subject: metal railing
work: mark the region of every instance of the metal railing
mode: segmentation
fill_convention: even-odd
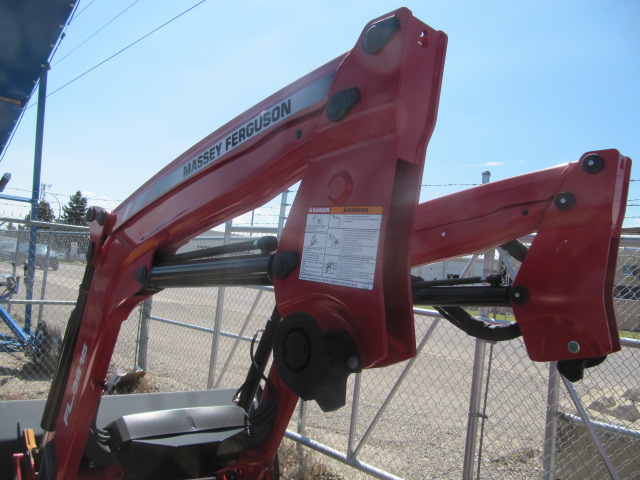
[[[393,402],[400,393],[407,379],[411,380],[411,373],[423,355],[438,328],[450,328],[446,323],[442,324],[440,313],[424,309],[414,309],[415,316],[431,320],[417,346],[417,355],[403,365],[400,371],[395,373],[395,379],[365,426],[359,425],[361,398],[362,373],[354,375],[349,420],[344,448],[337,448],[310,436],[306,430],[308,406],[301,401],[296,425],[292,424],[286,434],[288,438],[372,477],[386,479],[402,478],[374,464],[360,456]],[[492,374],[486,360],[487,347],[493,348],[493,344],[480,340],[475,340],[469,392],[469,406],[462,467],[462,479],[482,478],[480,466],[482,458],[481,446],[483,440],[481,423],[487,420],[487,396],[482,406],[482,397]],[[562,383],[553,364],[549,364],[547,418],[544,437],[543,467],[540,477],[544,479],[556,478],[555,468],[557,452],[555,448],[556,423],[559,417],[579,426],[592,426],[597,430],[626,436],[639,441],[640,431],[590,419],[572,384],[565,382],[566,390],[576,405],[577,415],[563,411],[559,402],[559,388]],[[216,376],[210,372],[207,378],[216,378],[214,387],[220,387],[232,363],[240,342],[249,343],[252,339],[244,334],[265,292],[271,289],[264,288],[259,290],[237,333],[221,330],[218,335],[235,341],[226,358],[218,359],[223,365]],[[215,329],[150,315],[147,319],[154,322],[185,328],[214,335]],[[591,435],[611,478],[618,478],[616,470],[597,435]],[[640,342],[632,339],[622,339],[623,348],[638,349]],[[364,431],[358,439],[357,430]]]

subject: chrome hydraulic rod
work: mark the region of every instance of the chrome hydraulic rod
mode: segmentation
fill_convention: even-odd
[[[163,265],[175,264],[193,260],[199,260],[216,256],[237,253],[247,252],[257,250],[264,254],[274,252],[278,246],[277,238],[272,236],[265,236],[257,239],[233,243],[177,254],[167,258],[162,258],[159,263]]]
[[[152,267],[146,281],[146,287],[151,290],[168,288],[187,287],[265,285],[271,285],[271,280],[268,274],[272,256],[268,254],[258,254],[219,258],[173,264],[163,264]]]

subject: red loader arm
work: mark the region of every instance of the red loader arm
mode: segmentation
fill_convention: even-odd
[[[511,288],[507,293],[531,360],[539,361],[573,360],[600,357],[620,349],[612,296],[619,237],[625,208],[631,161],[614,150],[587,153],[577,162],[488,184],[418,205],[411,252],[412,264],[420,265],[438,260],[482,251],[537,232]]]
[[[42,477],[68,480],[79,475],[118,479],[123,474],[120,463],[94,458],[89,468],[81,462],[104,387],[104,381],[121,324],[141,301],[159,289],[180,285],[234,283],[233,276],[221,279],[207,268],[219,271],[220,263],[183,261],[174,252],[194,236],[265,203],[286,188],[301,179],[299,192],[276,256],[257,255],[243,263],[240,284],[275,282],[277,304],[286,320],[292,314],[307,314],[318,332],[340,330],[339,348],[347,347],[355,368],[391,363],[411,356],[415,350],[412,323],[408,248],[414,210],[417,203],[425,149],[435,123],[447,37],[414,18],[408,9],[401,9],[367,24],[354,49],[277,93],[207,137],[162,170],[111,213],[98,209],[91,209],[89,263],[76,308],[68,325],[60,366],[53,381],[42,424],[50,439],[45,448]],[[345,255],[333,281],[314,270],[313,249],[307,250],[299,229],[313,229],[313,214],[336,208],[345,225],[343,244],[366,244],[367,256]],[[390,259],[384,248],[393,241],[403,249]],[[334,392],[312,392],[333,405]],[[362,237],[353,221],[368,223],[368,233]],[[344,285],[349,272],[360,273],[356,284]]]
[[[72,478],[190,478],[215,475],[219,478],[270,479],[273,458],[299,397],[316,400],[325,411],[344,405],[346,378],[351,372],[393,364],[416,355],[412,309],[417,290],[410,277],[411,266],[481,250],[535,231],[539,232],[513,286],[504,292],[504,303],[512,303],[532,358],[542,360],[574,359],[565,344],[576,341],[584,358],[602,356],[617,349],[610,296],[615,249],[623,213],[630,162],[613,151],[598,152],[597,168],[572,165],[494,184],[418,205],[425,149],[435,124],[447,37],[414,18],[406,8],[369,22],[352,50],[282,90],[201,141],[152,178],[113,212],[90,208],[91,247],[77,305],[69,321],[59,366],[54,378],[41,426],[47,433],[38,478],[65,480]],[[120,325],[143,299],[164,288],[200,285],[261,285],[273,283],[277,305],[257,348],[252,368],[238,394],[237,406],[173,411],[130,419],[125,417],[101,430],[93,425]],[[269,241],[176,255],[176,250],[196,235],[261,205],[296,181],[302,181],[278,246]],[[161,457],[164,448],[188,442],[195,462],[189,469]],[[576,267],[588,250],[599,259],[594,274],[551,270],[558,261]],[[273,350],[274,362],[257,409],[254,402],[264,367]],[[585,286],[601,297],[583,308],[575,293]],[[199,426],[197,432],[162,430],[186,420]],[[207,434],[219,418],[229,427],[213,441]],[[258,248],[261,254],[223,257],[219,254]],[[591,226],[589,240],[582,238],[585,222]],[[421,285],[427,297],[437,287]]]

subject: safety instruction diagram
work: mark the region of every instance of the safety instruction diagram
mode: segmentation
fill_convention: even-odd
[[[300,272],[299,278],[303,280],[340,285],[354,288],[372,290],[373,286],[382,218],[382,206],[342,206],[340,207],[310,207],[307,216]]]

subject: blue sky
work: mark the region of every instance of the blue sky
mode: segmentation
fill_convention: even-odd
[[[83,0],[53,59],[48,81],[42,182],[50,186],[48,199],[56,212],[78,188],[95,204],[113,208],[156,172],[203,137],[274,92],[353,47],[366,22],[403,5],[433,28],[446,32],[449,40],[438,122],[427,153],[422,200],[441,196],[480,182],[482,170],[491,170],[493,181],[573,161],[587,151],[614,147],[637,161],[631,177],[640,180],[640,28],[640,2],[635,0],[595,1],[406,1],[402,3],[374,0],[364,2],[246,1],[224,2],[208,0],[86,75],[61,89],[68,82],[192,6],[199,0]],[[31,186],[36,108],[28,108],[0,167],[14,176],[4,193],[28,197]],[[625,226],[640,226],[640,183],[632,182]],[[2,201],[0,213],[20,212],[20,205]]]

